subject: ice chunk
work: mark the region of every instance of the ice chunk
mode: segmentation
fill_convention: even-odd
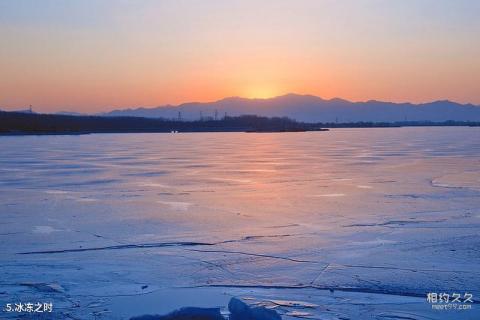
[[[206,308],[190,307],[186,307],[174,311],[168,314],[163,316],[159,315],[145,315],[137,317],[133,317],[129,320],[225,320],[221,314],[219,308]]]
[[[264,307],[250,307],[242,301],[236,298],[232,298],[229,303],[228,306],[230,313],[230,320],[281,320],[281,318],[275,310],[268,309]]]

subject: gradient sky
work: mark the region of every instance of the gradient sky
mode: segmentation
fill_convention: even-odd
[[[0,0],[0,108],[9,110],[22,108],[32,104],[35,110],[49,112],[62,110],[94,112],[126,107],[153,106],[191,101],[210,101],[229,96],[257,97],[264,98],[292,92],[313,94],[326,98],[340,97],[356,101],[369,99],[420,102],[443,99],[480,104],[480,1],[456,0],[260,0],[71,0]]]

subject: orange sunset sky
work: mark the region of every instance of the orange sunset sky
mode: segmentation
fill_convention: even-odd
[[[336,1],[318,0],[168,0],[148,1],[105,0],[101,1],[6,0],[0,2],[0,109],[13,110],[32,105],[36,111],[52,112],[57,111],[99,112],[117,108],[171,104],[193,101],[210,101],[232,96],[266,98],[292,92],[317,95],[326,98],[339,97],[355,101],[372,99],[392,101],[422,102],[443,99],[480,104],[480,1],[415,0],[395,1],[365,0]]]

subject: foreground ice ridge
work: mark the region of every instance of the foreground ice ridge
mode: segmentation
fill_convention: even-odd
[[[163,316],[159,315],[145,315],[131,318],[130,320],[225,320],[220,311],[220,308],[207,308],[185,307]],[[228,305],[228,309],[230,313],[228,320],[281,320],[280,315],[274,310],[268,309],[262,306],[258,307],[251,307],[242,301],[236,298],[231,298]]]

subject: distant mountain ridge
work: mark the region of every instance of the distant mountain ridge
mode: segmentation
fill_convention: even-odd
[[[456,121],[480,121],[480,107],[472,104],[461,104],[446,100],[437,101],[419,104],[385,102],[372,100],[364,102],[352,102],[338,98],[327,100],[311,95],[289,94],[267,99],[251,99],[236,97],[232,97],[213,102],[200,103],[196,102],[181,104],[177,106],[169,105],[151,108],[143,108],[116,110],[99,115],[106,116],[132,116],[152,118],[161,118],[190,120],[223,118],[226,113],[228,116],[255,115],[271,117],[286,117],[305,122],[339,122],[343,123],[364,121],[375,122],[418,121],[428,121],[439,122],[451,120]]]

